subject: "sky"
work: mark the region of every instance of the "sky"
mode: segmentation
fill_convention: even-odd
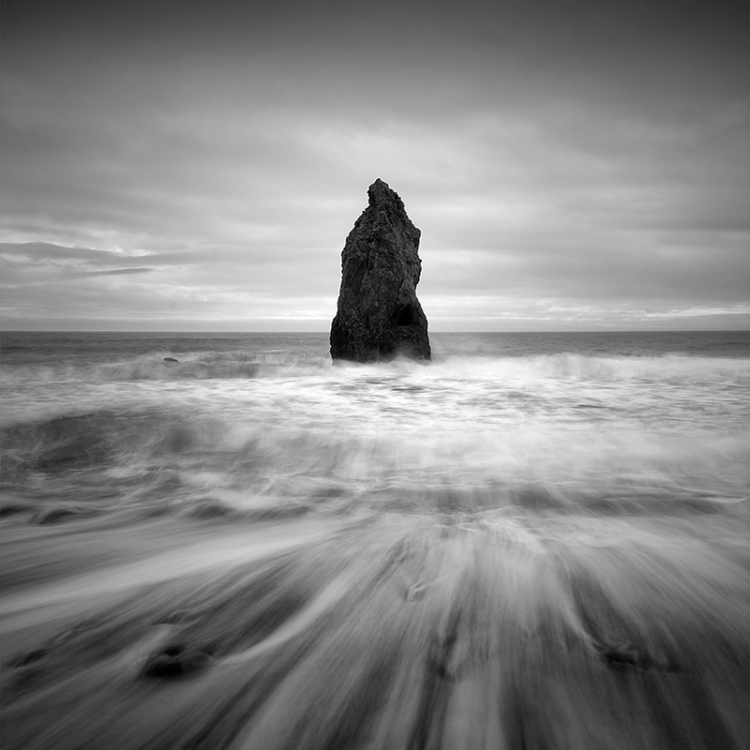
[[[421,230],[422,277],[417,293],[433,331],[707,329],[748,328],[750,295],[748,113],[748,6],[741,0],[554,0],[368,0],[247,0],[240,2],[180,0],[82,1],[2,0],[2,115],[0,299],[5,330],[327,331],[335,313],[344,241],[367,202],[367,187],[379,177],[399,193],[412,220]]]

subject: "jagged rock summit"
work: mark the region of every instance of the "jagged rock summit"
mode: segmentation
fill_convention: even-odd
[[[421,233],[407,216],[402,199],[383,180],[377,179],[368,189],[369,204],[356,222],[346,241],[342,256],[342,279],[337,308],[330,335],[331,358],[362,362],[384,361],[399,355],[415,359],[429,360],[431,356],[426,317],[416,296],[416,287],[420,279],[421,265],[418,250]]]

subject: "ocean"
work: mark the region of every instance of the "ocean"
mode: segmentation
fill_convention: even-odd
[[[3,332],[0,337],[3,745],[23,748],[747,748],[749,713],[748,493],[750,482],[750,345],[747,332],[431,333],[432,363],[332,364],[326,334],[64,333]]]

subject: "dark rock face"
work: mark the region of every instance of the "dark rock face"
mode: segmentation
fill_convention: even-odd
[[[168,679],[189,675],[207,668],[214,661],[206,650],[181,644],[173,644],[150,656],[144,665],[141,672],[144,676],[157,678]]]
[[[428,361],[431,357],[426,317],[416,296],[415,290],[420,278],[421,266],[418,250],[421,233],[407,217],[402,199],[379,178],[368,189],[369,205],[356,222],[346,241],[342,256],[342,280],[336,314],[332,324],[330,339],[332,358],[360,362],[387,361],[399,355]]]

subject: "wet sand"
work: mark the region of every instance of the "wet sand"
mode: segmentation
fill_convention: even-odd
[[[12,517],[3,521],[2,691],[4,749],[131,748],[427,748],[714,749],[748,747],[748,532],[747,502],[722,511],[624,516],[522,512],[387,514],[232,523],[161,518],[141,520],[112,516],[33,526]]]

